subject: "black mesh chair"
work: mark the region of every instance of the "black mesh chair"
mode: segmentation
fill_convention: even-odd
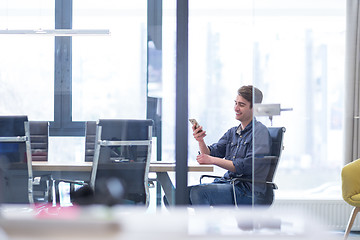
[[[70,183],[70,192],[71,202],[78,205],[101,204],[110,206],[121,204],[127,204],[144,205],[148,206],[149,202],[149,184],[148,175],[151,156],[152,134],[153,120],[104,119],[100,119],[96,125],[96,134],[94,140],[88,142],[94,142],[95,146],[93,154],[93,165],[90,178],[90,182],[67,180],[61,179],[56,181],[56,185],[60,182],[65,182]],[[92,124],[86,127],[91,130],[94,126]]]
[[[29,121],[30,131],[31,153],[32,151],[32,161],[48,161],[48,148],[49,126],[49,122],[47,121]]]
[[[32,164],[30,140],[29,129],[29,124],[27,116],[0,116],[0,203],[34,203],[33,194],[33,187],[32,183],[33,179],[32,170]]]
[[[271,154],[270,156],[266,156],[259,158],[255,158],[256,166],[264,166],[268,169],[268,173],[265,179],[261,179],[256,176],[256,168],[255,171],[255,175],[254,179],[243,178],[240,176],[236,178],[233,178],[229,180],[233,186],[234,201],[236,206],[237,206],[236,196],[235,191],[235,185],[240,182],[250,182],[256,184],[266,184],[266,194],[273,195],[273,190],[278,188],[276,184],[273,181],[284,146],[283,145],[283,137],[286,130],[284,127],[269,127],[268,130],[272,141]],[[202,175],[200,178],[200,182],[205,177],[218,178],[222,178],[220,176]],[[273,201],[272,197],[271,202],[266,203],[266,205],[271,205]]]
[[[29,121],[29,127],[32,158],[32,161],[48,161],[49,129],[49,121]],[[44,203],[51,202],[52,198],[52,192],[51,192],[53,181],[51,174],[44,174],[34,173],[33,180],[33,192],[34,202],[42,202]]]
[[[96,121],[87,121],[85,124],[86,128],[85,129],[85,162],[92,162],[94,157],[95,142],[96,132]]]
[[[271,127],[269,128],[268,128],[270,136],[272,140],[271,156],[267,157],[271,161],[270,165],[270,169],[268,175],[265,180],[266,180],[266,183],[274,187],[272,188],[277,190],[277,186],[273,181],[278,165],[281,155],[283,148],[284,150],[283,141],[283,137],[286,130],[285,127]]]
[[[97,126],[96,141],[93,166],[90,181],[90,186],[94,191],[96,196],[97,192],[101,192],[104,187],[104,183],[108,183],[114,180],[120,182],[123,188],[123,196],[121,202],[117,203],[143,204],[148,205],[149,201],[149,190],[148,175],[151,156],[152,134],[153,120],[129,120],[107,119],[100,119]]]

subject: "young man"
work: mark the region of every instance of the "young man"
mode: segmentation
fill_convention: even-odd
[[[212,164],[228,170],[222,178],[215,179],[214,182],[207,184],[202,184],[190,187],[190,203],[193,205],[229,205],[235,203],[233,191],[233,186],[228,180],[232,178],[241,176],[243,178],[252,179],[254,174],[255,180],[264,180],[268,173],[270,166],[260,161],[255,161],[253,157],[261,157],[270,154],[271,142],[268,130],[265,126],[253,117],[253,102],[258,103],[262,103],[262,91],[250,85],[241,87],[238,91],[234,106],[235,114],[235,118],[240,121],[240,125],[229,129],[217,143],[207,146],[204,140],[206,133],[201,126],[197,128],[193,125],[193,136],[198,142],[201,153],[197,157],[198,164]],[[259,204],[268,204],[272,202],[273,196],[273,192],[268,190],[266,184],[262,183],[258,183],[254,184],[254,190],[251,182],[240,182],[235,185],[236,201],[238,205]],[[253,168],[253,159],[254,161],[254,171]]]

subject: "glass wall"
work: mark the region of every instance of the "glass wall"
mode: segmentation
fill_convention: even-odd
[[[244,85],[252,84],[262,90],[264,97],[263,103],[280,103],[281,107],[294,109],[273,117],[272,123],[266,116],[257,118],[267,126],[282,126],[286,128],[283,151],[275,179],[279,187],[276,193],[276,198],[340,198],[340,188],[339,173],[342,166],[343,136],[344,63],[345,47],[345,4],[343,0],[322,1],[268,0],[264,1],[256,0],[190,0],[189,9],[189,118],[196,118],[207,132],[206,144],[214,143],[230,128],[240,124],[235,118],[234,103],[238,88]],[[72,121],[96,120],[100,118],[146,118],[147,76],[147,0],[125,1],[88,1],[78,0],[73,2],[73,29],[110,29],[111,36],[80,36],[72,38]],[[0,39],[0,114],[27,114],[30,120],[54,121],[54,37],[44,36],[2,35]],[[175,113],[176,1],[165,0],[163,4],[162,39],[162,91],[154,94],[162,99],[162,161],[175,161]],[[13,0],[0,3],[0,29],[54,29],[54,2]],[[83,135],[80,141],[71,142],[66,139],[67,146],[55,141],[52,145],[58,147],[60,154],[63,147],[72,147],[81,154],[73,159],[83,161],[84,141]],[[188,159],[189,164],[195,164],[198,147],[189,125],[188,134],[189,138]],[[190,185],[199,183],[199,174],[190,173],[189,178]],[[214,174],[221,175],[226,171],[216,167]],[[73,161],[70,155],[55,161]]]
[[[206,142],[210,144],[217,141],[228,129],[239,124],[234,117],[233,103],[238,88],[243,85],[252,84],[262,90],[264,96],[263,103],[279,103],[283,109],[292,107],[292,111],[283,111],[280,116],[274,116],[272,122],[266,117],[257,117],[265,126],[285,127],[284,148],[275,178],[279,188],[276,192],[276,198],[340,198],[340,172],[343,161],[343,120],[345,33],[345,1],[330,1],[325,4],[321,1],[277,1],[209,1],[190,1],[189,36],[189,116],[197,119],[207,132]],[[197,143],[193,138],[189,127],[189,163],[194,162],[198,151]],[[189,184],[198,184],[198,176],[189,175]],[[217,174],[222,174],[224,170],[216,169]],[[302,179],[300,185],[298,179]]]
[[[239,122],[235,119],[234,102],[236,98],[238,89],[243,85],[251,85],[253,72],[252,64],[253,60],[252,42],[253,34],[252,22],[253,18],[252,14],[253,10],[252,1],[222,1],[221,3],[217,1],[190,1],[189,38],[189,103],[189,116],[197,119],[207,132],[206,141],[209,145],[218,141],[229,128],[239,125]],[[189,161],[194,163],[197,153],[197,143],[192,137],[192,132],[190,128],[189,135]],[[216,167],[215,173],[221,175],[226,171]],[[199,179],[195,176],[191,176],[190,182],[196,183]]]
[[[275,126],[284,126],[286,130],[284,142],[284,149],[275,179],[279,186],[276,198],[341,199],[340,173],[343,162],[343,141],[344,78],[345,36],[346,27],[345,18],[346,1],[329,1],[324,5],[322,1],[262,1],[254,0],[254,40],[253,44],[254,60],[254,84],[264,90],[264,103],[280,103],[282,108],[293,108],[292,112],[281,112],[281,116],[275,116],[272,123]]]

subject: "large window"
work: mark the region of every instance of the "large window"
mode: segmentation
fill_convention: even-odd
[[[73,120],[96,120],[100,118],[146,118],[146,97],[147,89],[146,80],[147,32],[147,4],[147,0],[125,1],[95,1],[82,0],[74,2],[74,12],[73,29],[110,29],[112,35],[108,36],[78,37],[73,39]]]
[[[54,99],[53,95],[54,83],[54,41],[53,37],[42,36],[16,35],[1,35],[0,41],[0,114],[7,115],[28,115],[30,120],[43,120],[52,121],[54,114]],[[0,29],[54,29],[54,5],[53,1],[33,1],[15,0],[13,1],[1,1],[0,6]]]

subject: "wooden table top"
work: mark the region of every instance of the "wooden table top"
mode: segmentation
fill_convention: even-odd
[[[33,171],[91,171],[92,166],[92,162],[72,163],[50,163],[46,161],[33,161],[32,163]],[[151,162],[149,172],[170,172],[175,171],[175,162],[164,162],[160,161],[158,162]],[[214,168],[212,165],[198,165],[192,164],[188,166],[188,172],[212,172]]]

